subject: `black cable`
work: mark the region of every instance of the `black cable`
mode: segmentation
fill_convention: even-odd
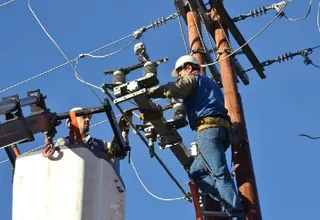
[[[299,136],[303,136],[308,138],[311,139],[320,139],[320,137],[312,137],[308,135],[304,134],[299,134]]]

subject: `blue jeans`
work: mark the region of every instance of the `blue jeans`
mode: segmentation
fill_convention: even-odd
[[[208,128],[196,133],[196,141],[201,155],[198,155],[194,160],[190,168],[189,176],[202,191],[209,194],[212,198],[221,202],[224,207],[231,218],[231,219],[236,220],[245,219],[243,209],[241,203],[237,194],[236,189],[228,168],[226,160],[225,152],[228,148],[230,144],[227,128]],[[213,174],[212,176],[207,172],[208,168]],[[201,158],[202,154],[203,161]]]

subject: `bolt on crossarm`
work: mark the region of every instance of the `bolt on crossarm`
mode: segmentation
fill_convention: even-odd
[[[214,20],[214,22],[212,26],[215,38],[214,39],[219,51],[226,51],[221,54],[219,60],[221,74],[225,97],[225,105],[228,110],[232,122],[234,127],[237,132],[238,139],[232,146],[232,153],[235,169],[237,184],[242,198],[242,202],[247,219],[252,220],[260,220],[262,219],[256,184],[251,155],[249,145],[243,108],[240,94],[239,94],[233,68],[232,57],[229,57],[228,48],[229,50],[227,30],[223,26],[224,25],[214,4],[223,4],[222,0],[213,4],[211,0],[211,15]],[[222,24],[223,29],[220,25],[220,24]]]

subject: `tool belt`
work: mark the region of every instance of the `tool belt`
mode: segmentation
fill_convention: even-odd
[[[207,116],[203,118],[202,118],[197,121],[196,130],[198,132],[199,132],[205,129],[215,127],[219,127],[226,128],[228,131],[228,135],[230,143],[233,144],[235,140],[235,137],[231,121],[218,116]]]
[[[231,129],[232,125],[230,121],[226,119],[220,117],[214,116],[207,116],[198,120],[196,126],[196,131],[198,131],[198,132],[208,128],[215,127],[221,127],[229,129]]]

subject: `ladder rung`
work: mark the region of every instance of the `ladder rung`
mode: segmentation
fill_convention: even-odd
[[[224,217],[229,217],[227,213],[226,212],[212,211],[203,211],[203,215],[205,216],[209,216]]]

